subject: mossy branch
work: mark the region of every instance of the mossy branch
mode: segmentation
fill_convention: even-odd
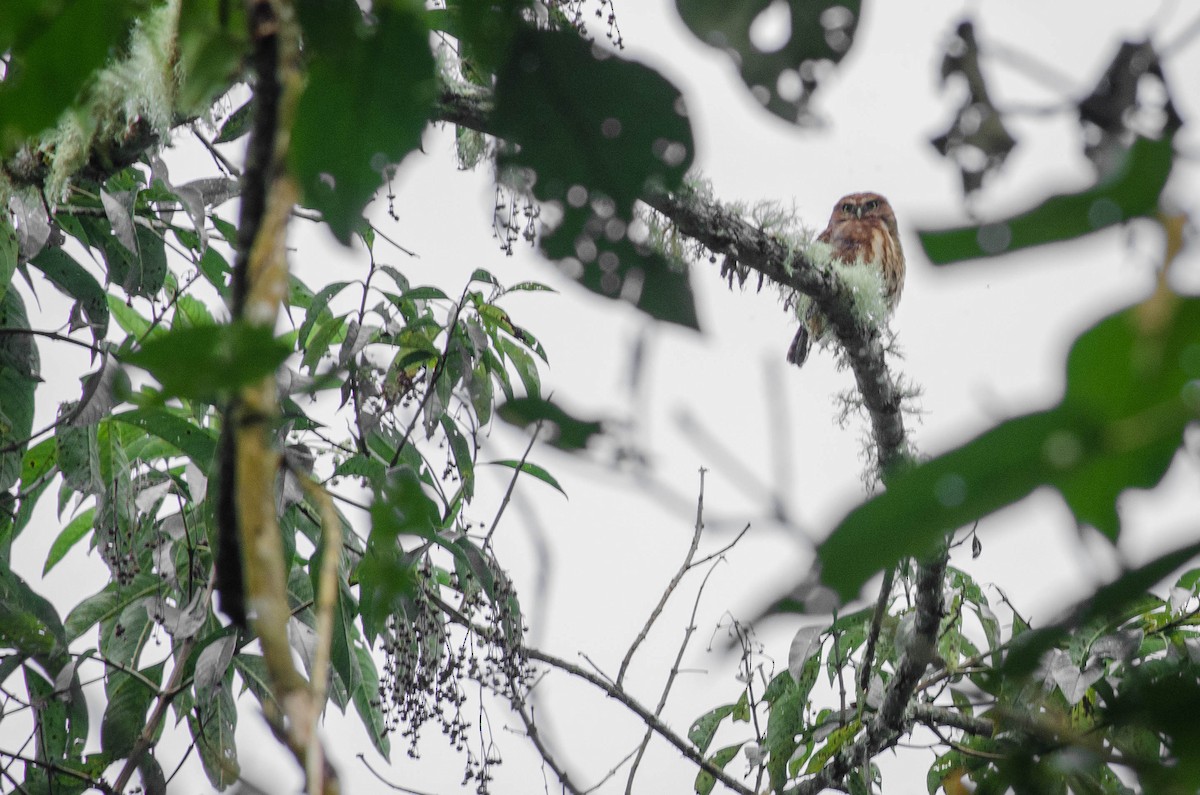
[[[339,791],[337,776],[327,762],[316,730],[324,704],[326,663],[315,669],[311,690],[294,665],[287,631],[290,614],[286,588],[288,576],[276,506],[276,484],[282,461],[275,439],[278,419],[277,390],[273,375],[243,389],[230,410],[228,421],[232,444],[223,466],[233,466],[233,476],[223,472],[226,487],[230,489],[243,570],[245,606],[261,645],[273,693],[284,714],[276,717],[273,727],[307,772],[309,792],[330,795]],[[233,320],[273,329],[288,291],[286,232],[299,191],[286,166],[290,130],[301,88],[298,23],[289,0],[253,0],[248,6],[248,20],[258,81],[255,94],[256,114],[248,145],[233,285]],[[327,662],[331,620],[320,621],[318,660]],[[322,609],[329,594],[322,576]]]

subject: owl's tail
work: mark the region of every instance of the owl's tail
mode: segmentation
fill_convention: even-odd
[[[787,352],[787,360],[792,364],[798,367],[803,366],[808,357],[811,348],[812,340],[806,322],[802,322],[799,326]]]

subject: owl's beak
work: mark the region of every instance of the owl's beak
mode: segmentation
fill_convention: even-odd
[[[860,205],[855,206],[855,216],[860,219],[863,217],[863,213],[865,209],[865,205]]]

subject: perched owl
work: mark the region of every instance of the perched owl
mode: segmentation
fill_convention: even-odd
[[[878,194],[869,192],[849,194],[840,199],[834,209],[826,229],[816,239],[831,245],[836,259],[848,265],[861,261],[864,266],[879,269],[882,273],[886,303],[889,313],[894,310],[899,300],[905,276],[905,262],[894,213],[886,198]],[[825,330],[825,320],[815,305],[811,305],[788,350],[787,357],[790,363],[800,366],[806,361],[813,341],[820,338]]]

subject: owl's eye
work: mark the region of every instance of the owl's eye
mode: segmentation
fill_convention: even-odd
[[[850,203],[845,203],[841,205],[841,211],[848,214],[853,214],[855,209],[854,205]]]
[[[865,203],[864,210],[869,212],[877,208],[880,203],[876,200],[871,200]]]

